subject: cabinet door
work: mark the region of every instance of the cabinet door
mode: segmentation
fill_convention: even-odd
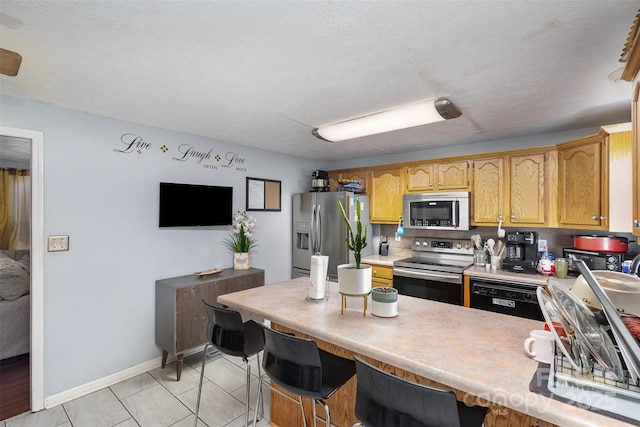
[[[206,314],[202,302],[204,295],[202,286],[197,285],[181,288],[176,291],[175,320],[175,337],[176,341],[175,348],[175,353],[178,354],[188,349],[202,344],[206,342],[205,334],[206,328]]]
[[[514,225],[519,224],[545,224],[546,217],[545,202],[546,197],[545,190],[545,154],[536,154],[510,157],[510,186],[509,217],[506,221]]]
[[[472,194],[473,202],[473,223],[477,225],[494,224],[498,222],[497,218],[504,215],[504,162],[503,158],[494,158],[496,159],[475,160],[473,166],[473,190]]]
[[[439,191],[462,190],[466,190],[469,188],[468,171],[468,161],[458,161],[460,162],[441,163],[437,165],[438,175],[438,183],[437,187]]]
[[[599,136],[586,138],[577,145],[558,145],[558,194],[559,200],[558,204],[559,222],[560,226],[577,228],[581,227],[596,228],[603,228],[602,223],[605,218],[602,215],[602,187],[607,180],[602,175],[602,161],[603,139]]]
[[[386,287],[392,286],[393,276],[392,267],[383,266],[374,264],[372,266],[372,286],[375,287],[383,286]]]
[[[406,169],[407,191],[410,192],[434,191],[434,164],[421,164],[421,165],[409,166]]]
[[[397,168],[393,169],[377,169],[371,171],[369,180],[370,190],[370,221],[376,223],[397,224],[400,216],[402,215],[402,197],[404,185],[403,178],[403,168]]]

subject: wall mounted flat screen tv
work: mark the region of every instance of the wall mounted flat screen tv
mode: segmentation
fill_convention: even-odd
[[[232,224],[232,213],[233,187],[228,187],[201,185],[174,183],[160,182],[159,213],[159,227],[219,226]]]

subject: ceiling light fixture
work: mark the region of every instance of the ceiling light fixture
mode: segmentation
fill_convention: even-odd
[[[0,73],[9,76],[16,76],[20,67],[22,59],[21,55],[15,52],[0,48]]]
[[[436,99],[398,108],[376,113],[346,121],[317,128],[312,131],[313,135],[321,139],[331,142],[335,142],[381,133],[418,126],[445,120],[453,119],[461,116],[460,110],[447,98]]]

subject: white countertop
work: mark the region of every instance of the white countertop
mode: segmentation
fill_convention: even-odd
[[[313,302],[304,300],[308,293],[308,281],[305,277],[248,290],[219,296],[218,302],[265,318],[274,322],[336,345],[465,392],[561,426],[613,426],[628,425],[604,416],[530,392],[528,386],[539,364],[524,354],[523,343],[532,329],[543,329],[543,322],[399,295],[398,300],[399,315],[393,319],[362,315],[362,305],[352,302],[342,315],[337,283],[329,283],[329,301]]]

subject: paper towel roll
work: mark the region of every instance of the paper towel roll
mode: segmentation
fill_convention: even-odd
[[[326,278],[328,266],[328,256],[316,255],[311,256],[310,284],[309,289],[309,298],[314,299],[323,299],[325,295]]]

